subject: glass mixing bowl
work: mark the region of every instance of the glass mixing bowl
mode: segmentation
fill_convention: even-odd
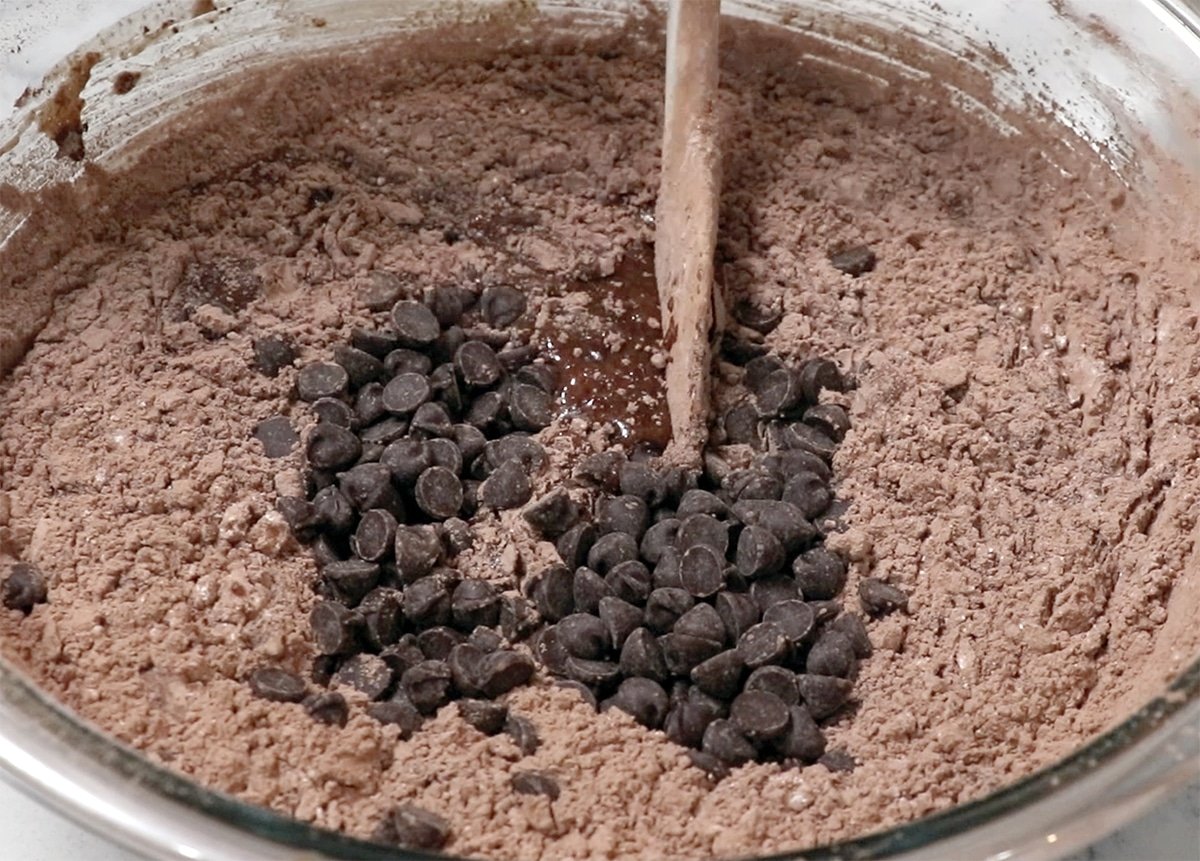
[[[924,60],[955,57],[967,80],[986,81],[991,100],[985,107],[961,81],[938,82],[954,99],[1002,125],[1004,111],[1034,108],[1049,112],[1142,193],[1165,187],[1178,172],[1159,174],[1138,156],[1151,150],[1200,181],[1200,11],[1191,0],[1096,0],[1078,5],[1062,0],[939,0],[725,0],[725,13],[804,30],[836,47],[849,62],[886,63],[896,73],[925,78]],[[146,143],[146,130],[187,110],[197,95],[232,75],[297,54],[359,50],[367,39],[496,14],[506,15],[528,30],[611,26],[623,9],[645,4],[615,0],[475,1],[451,4],[433,0],[173,0],[149,4],[125,0],[104,5],[103,16],[134,8],[135,12],[77,49],[101,54],[85,91],[89,161],[117,169]],[[128,750],[59,707],[9,664],[0,659],[0,766],[7,777],[47,804],[112,839],[152,857],[193,859],[406,858],[425,857],[352,840],[206,790]],[[1200,774],[1200,662],[1195,662],[1166,689],[1118,726],[1053,766],[977,801],[905,825],[802,853],[809,859],[1052,859],[1081,847],[1137,816]],[[26,98],[0,128],[0,181],[25,191],[72,178],[81,165],[54,157],[35,120],[46,98],[71,72],[70,57],[51,70],[42,93]],[[0,25],[19,29],[42,15],[87,8],[77,0],[4,5]],[[1200,618],[1200,570],[1183,571],[1172,612]],[[73,16],[58,37],[33,41],[61,55],[83,37],[87,23]],[[120,102],[111,97],[114,75],[130,68],[153,70]],[[19,215],[0,208],[0,237],[7,239],[20,225]],[[895,56],[887,34],[898,33],[921,50]],[[36,70],[41,58],[25,56],[19,59]]]

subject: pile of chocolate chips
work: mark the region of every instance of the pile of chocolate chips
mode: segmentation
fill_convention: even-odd
[[[318,654],[311,678],[320,687],[333,682],[352,686],[373,700],[368,712],[382,722],[397,724],[405,737],[419,729],[423,719],[453,699],[470,698],[460,706],[466,719],[487,732],[508,731],[523,749],[538,745],[533,727],[491,700],[530,680],[536,667],[527,653],[511,648],[498,631],[502,619],[515,620],[523,611],[487,581],[464,579],[445,561],[471,546],[472,534],[466,520],[482,508],[503,509],[522,506],[532,495],[531,475],[546,461],[544,449],[531,435],[553,419],[554,375],[530,347],[516,343],[508,328],[526,311],[526,298],[512,287],[491,287],[479,294],[457,287],[436,287],[423,302],[397,298],[398,283],[382,280],[366,303],[372,309],[390,308],[390,326],[377,330],[355,329],[350,343],[333,349],[333,361],[308,364],[298,373],[295,396],[309,403],[318,421],[305,440],[308,496],[281,498],[277,505],[296,536],[309,545],[320,568],[316,588],[320,598],[311,613],[312,638]],[[248,678],[254,692],[271,700],[302,702],[315,719],[344,725],[349,712],[344,696],[335,692],[311,693],[304,679],[276,667],[261,667]],[[259,367],[267,373],[283,358],[278,345],[261,342],[255,347]]]
[[[693,763],[715,776],[749,761],[814,762],[827,753],[820,721],[830,720],[847,702],[859,661],[872,650],[862,617],[844,612],[838,600],[848,577],[845,561],[823,546],[823,529],[837,526],[826,514],[832,502],[830,462],[850,423],[844,408],[819,402],[822,389],[843,390],[843,379],[834,363],[818,358],[794,367],[766,354],[746,363],[745,383],[752,395],[722,416],[724,441],[747,444],[757,452],[748,466],[735,470],[711,456],[703,473],[661,468],[614,451],[590,456],[577,471],[602,489],[591,518],[583,519],[563,489],[555,491],[526,508],[525,517],[557,546],[563,564],[547,568],[533,581],[530,594],[543,620],[553,623],[535,636],[535,653],[550,672],[569,680],[601,709],[618,708],[692,751]],[[906,597],[889,585],[869,580],[860,592],[864,609],[873,614],[903,606]]]

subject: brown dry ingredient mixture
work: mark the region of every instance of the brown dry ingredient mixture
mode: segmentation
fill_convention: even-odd
[[[1133,203],[1083,175],[1065,175],[1024,139],[1003,141],[986,125],[901,85],[875,91],[837,78],[826,65],[776,64],[750,41],[726,58],[727,161],[720,256],[731,298],[781,299],[788,316],[767,341],[784,354],[831,354],[858,376],[851,431],[836,463],[852,526],[836,543],[859,563],[851,581],[869,570],[911,592],[910,610],[872,626],[876,655],[862,665],[857,712],[830,728],[830,743],[859,760],[852,772],[750,765],[713,788],[678,748],[618,712],[597,716],[571,692],[542,685],[513,692],[512,709],[534,720],[543,745],[523,758],[509,736],[483,737],[449,707],[406,743],[355,708],[346,729],[317,724],[298,706],[253,698],[244,677],[263,662],[306,668],[312,564],[272,508],[277,493],[297,493],[296,461],[267,460],[252,430],[274,413],[303,414],[285,399],[294,369],[273,380],[248,371],[252,339],[273,333],[298,339],[301,362],[318,359],[363,319],[356,300],[372,269],[395,271],[414,283],[514,281],[533,285],[543,327],[567,304],[540,298],[577,275],[606,273],[651,233],[660,96],[658,58],[616,50],[469,64],[339,62],[283,74],[242,94],[235,118],[174,139],[135,174],[133,193],[176,192],[72,226],[75,245],[58,265],[20,282],[0,327],[0,356],[18,353],[17,317],[58,294],[49,323],[0,389],[0,566],[35,561],[50,579],[50,603],[0,614],[2,648],[51,693],[122,740],[203,783],[327,827],[366,836],[393,806],[409,800],[447,817],[455,832],[448,851],[503,858],[739,855],[846,838],[969,800],[1050,762],[1126,714],[1195,653],[1194,592],[1172,586],[1195,562],[1197,321],[1168,272],[1128,243]],[[507,586],[554,557],[510,513],[485,523],[466,571]],[[561,482],[573,458],[604,441],[579,419],[542,433],[553,458],[537,492]],[[862,242],[878,253],[877,270],[854,280],[830,267],[828,251]],[[514,771],[548,771],[562,787],[558,800],[512,792]],[[1175,262],[1196,267],[1196,248],[1176,243]]]

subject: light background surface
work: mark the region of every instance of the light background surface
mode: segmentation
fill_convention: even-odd
[[[144,4],[146,0],[0,0],[0,117],[6,115],[13,102],[27,85],[36,82],[65,52]],[[0,858],[20,858],[24,861],[62,861],[69,858],[84,861],[135,861],[138,857],[57,815],[0,781]],[[1200,778],[1186,792],[1083,853],[1072,857],[1069,861],[1200,861]]]

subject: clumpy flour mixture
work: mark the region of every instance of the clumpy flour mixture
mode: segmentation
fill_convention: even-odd
[[[160,764],[244,801],[364,839],[488,858],[699,858],[779,851],[847,839],[969,801],[1050,764],[1132,713],[1195,657],[1199,338],[1188,278],[1200,260],[1188,230],[1172,233],[1114,178],[1034,124],[1010,137],[921,84],[855,76],[801,55],[825,48],[730,24],[724,43],[720,112],[725,164],[717,265],[729,318],[714,364],[712,440],[699,473],[664,462],[663,349],[651,260],[663,85],[658,39],[632,35],[530,47],[414,53],[397,44],[283,67],[222,94],[165,133],[127,174],[90,170],[77,187],[3,199],[31,216],[0,267],[0,650],[64,705]]]

